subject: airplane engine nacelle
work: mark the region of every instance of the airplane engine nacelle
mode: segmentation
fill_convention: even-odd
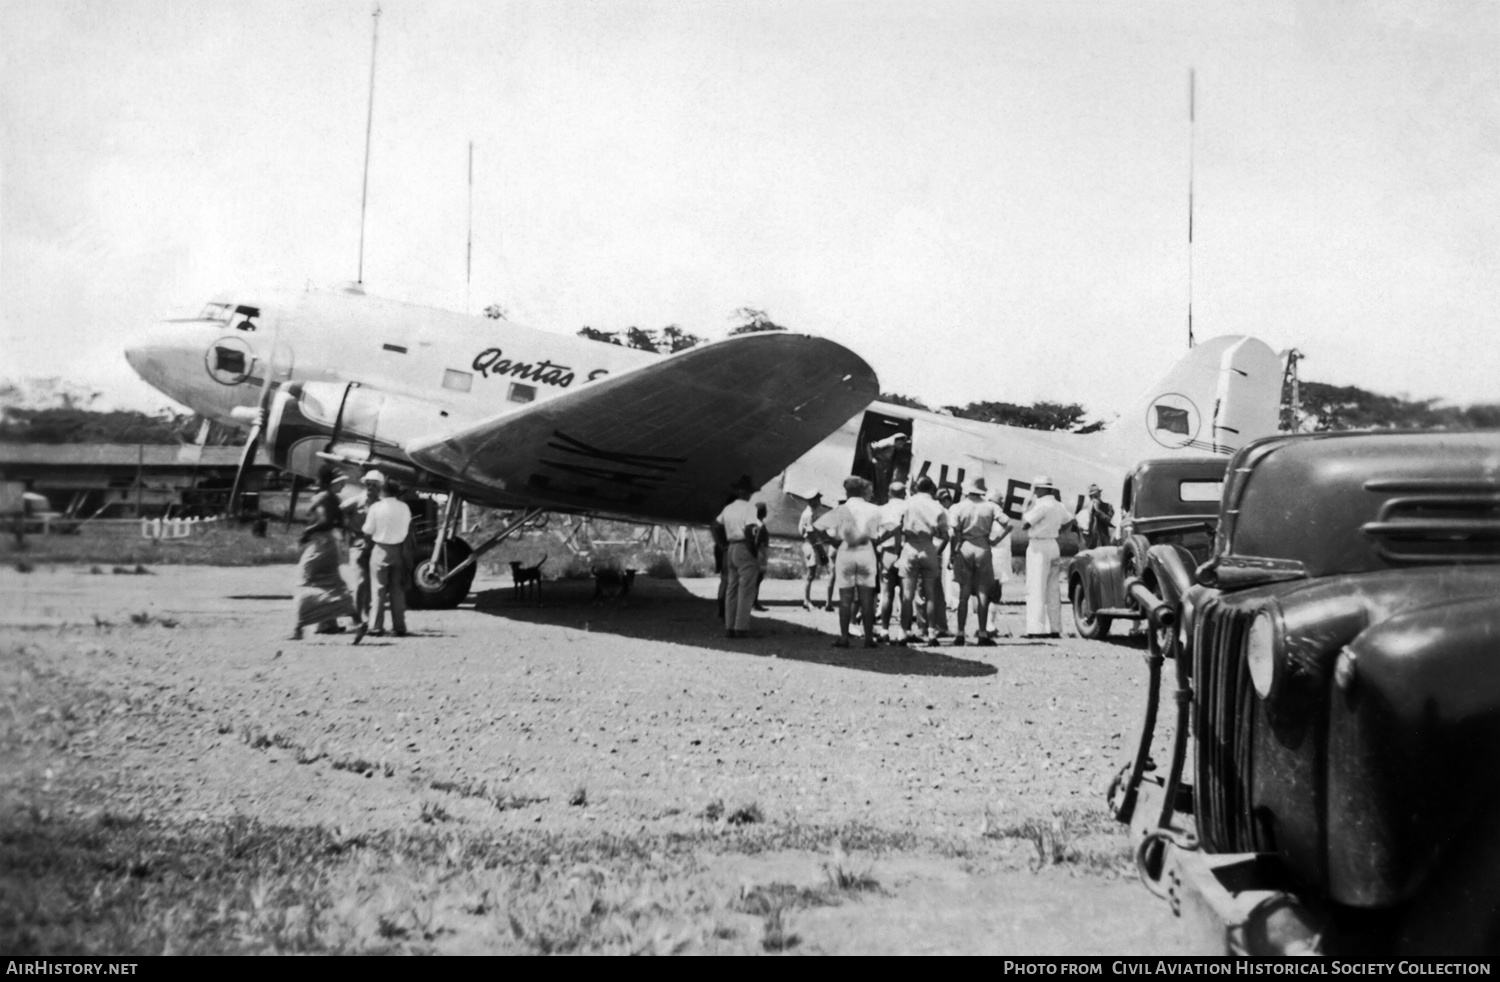
[[[276,467],[307,477],[315,477],[319,469],[331,458],[359,466],[375,466],[409,484],[425,484],[425,472],[412,465],[403,448],[414,438],[445,425],[439,408],[429,403],[351,384],[326,382],[301,382],[283,386],[276,393],[269,408],[264,447],[271,461]]]

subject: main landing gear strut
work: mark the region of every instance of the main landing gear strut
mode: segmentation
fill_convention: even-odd
[[[433,609],[456,607],[468,594],[477,570],[476,564],[479,558],[535,520],[544,511],[539,508],[526,509],[505,525],[494,535],[475,548],[454,536],[461,514],[459,496],[450,492],[445,504],[430,557],[418,564],[414,572],[415,589],[411,592],[414,606]]]

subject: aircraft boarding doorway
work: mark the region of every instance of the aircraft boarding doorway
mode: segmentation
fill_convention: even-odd
[[[908,417],[898,417],[867,410],[864,414],[855,445],[855,453],[851,473],[870,481],[873,487],[874,503],[886,504],[889,494],[889,484],[895,480],[907,481],[912,463],[911,439],[913,431],[913,420]],[[895,445],[898,434],[906,437],[905,449]]]

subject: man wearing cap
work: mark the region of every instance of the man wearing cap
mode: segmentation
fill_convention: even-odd
[[[387,607],[391,610],[393,635],[400,637],[407,635],[405,616],[405,577],[404,548],[411,525],[411,511],[400,499],[400,486],[388,478],[381,487],[379,500],[369,508],[362,532],[372,540],[370,564],[375,585],[375,595],[372,606],[374,615],[370,633],[375,636],[384,635],[384,615]]]
[[[748,475],[741,477],[730,489],[736,497],[720,512],[717,520],[723,529],[727,544],[725,557],[726,581],[724,618],[727,638],[748,637],[755,596],[758,568],[754,542],[760,525],[754,506],[749,501],[754,488]]]
[[[811,596],[812,585],[819,573],[828,567],[828,555],[823,533],[815,524],[818,519],[827,514],[830,509],[823,504],[821,490],[814,488],[804,494],[808,504],[799,518],[798,529],[803,541],[803,553],[805,569],[804,610],[812,611]],[[821,609],[830,609],[833,605],[834,577],[830,571],[826,597]]]
[[[356,587],[354,593],[357,618],[357,623],[368,624],[372,597],[371,561],[372,541],[363,531],[369,510],[379,499],[380,489],[385,482],[384,475],[378,470],[370,470],[361,477],[362,493],[341,503],[344,530],[349,549],[350,561],[356,571]]]
[[[1087,491],[1087,500],[1075,517],[1082,539],[1082,548],[1091,549],[1106,545],[1111,541],[1114,511],[1113,507],[1102,501],[1102,490],[1098,484],[1090,484]]]
[[[898,592],[901,588],[901,577],[897,566],[903,543],[900,526],[906,505],[906,485],[897,480],[889,485],[887,502],[881,506],[882,511],[881,522],[883,530],[891,533],[880,542],[878,548],[881,582],[880,587],[881,595],[879,621],[881,635],[888,638],[892,612],[898,602]]]
[[[1049,476],[1037,476],[1031,485],[1036,501],[1022,515],[1022,527],[1030,533],[1027,551],[1027,601],[1025,638],[1059,638],[1061,634],[1060,559],[1057,535],[1072,522],[1073,514],[1058,500],[1058,492]]]
[[[926,622],[927,646],[938,646],[939,607],[943,604],[940,575],[940,548],[948,539],[948,523],[946,511],[932,496],[937,487],[929,477],[921,476],[916,486],[916,492],[908,499],[901,522],[902,551],[898,566],[901,573],[903,589],[901,623],[905,643],[910,640],[913,620],[913,602],[920,588],[925,591],[927,614]]]
[[[994,584],[992,546],[1010,532],[1008,521],[995,505],[983,498],[987,490],[983,477],[977,477],[964,482],[964,498],[953,507],[949,516],[953,534],[950,562],[959,588],[956,645],[965,645],[965,628],[970,595],[977,599],[977,621],[976,642],[980,645],[994,645],[988,631],[990,594]]]

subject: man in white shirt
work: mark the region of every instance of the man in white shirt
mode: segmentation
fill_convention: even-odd
[[[729,489],[737,496],[720,513],[717,520],[723,528],[728,545],[724,560],[726,570],[725,611],[724,618],[727,638],[748,638],[759,570],[755,550],[755,536],[760,524],[755,508],[749,500],[754,489],[748,476],[743,476]]]
[[[828,568],[827,548],[820,533],[815,527],[815,522],[828,513],[828,508],[824,506],[820,489],[813,489],[805,495],[808,504],[799,519],[798,530],[803,539],[803,554],[806,573],[803,610],[812,610],[811,593],[813,583],[819,573]],[[827,609],[833,606],[834,577],[830,571],[826,597],[822,607]]]
[[[1033,482],[1034,502],[1022,516],[1023,527],[1030,534],[1027,550],[1027,601],[1025,638],[1057,638],[1061,637],[1060,557],[1057,535],[1074,520],[1072,513],[1057,497],[1058,492],[1049,476],[1038,476]]]
[[[362,531],[371,541],[371,568],[376,586],[376,594],[372,606],[374,615],[370,633],[376,637],[384,634],[384,614],[388,604],[390,608],[393,632],[398,638],[407,635],[405,617],[405,583],[406,575],[404,549],[410,528],[411,514],[407,505],[399,499],[400,487],[388,479],[382,487],[380,500],[369,508]]]
[[[818,522],[818,527],[825,530],[839,542],[834,574],[840,591],[840,636],[834,647],[847,648],[850,644],[850,629],[855,603],[861,608],[865,648],[874,648],[875,592],[879,566],[876,551],[878,543],[893,531],[884,527],[881,507],[868,500],[869,484],[862,477],[850,476],[843,481],[847,500]]]

